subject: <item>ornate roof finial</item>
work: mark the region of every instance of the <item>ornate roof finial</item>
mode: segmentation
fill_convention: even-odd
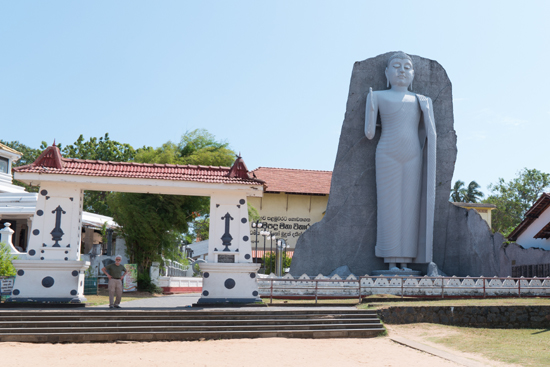
[[[55,147],[56,145],[55,137],[52,145],[53,146]]]

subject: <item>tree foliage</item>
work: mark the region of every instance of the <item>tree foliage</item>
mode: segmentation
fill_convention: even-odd
[[[141,271],[148,269],[153,261],[159,261],[161,256],[174,260],[180,260],[180,247],[182,243],[190,241],[189,235],[184,235],[189,229],[189,223],[195,219],[199,219],[196,226],[201,236],[208,238],[208,227],[209,197],[192,197],[165,195],[118,193],[111,196],[108,201],[111,207],[115,221],[122,227],[121,231],[126,240],[127,252],[133,262],[137,263]],[[216,141],[214,136],[205,130],[195,130],[185,134],[178,145],[169,141],[156,149],[151,147],[139,149],[135,157],[135,161],[147,163],[186,164],[225,166],[231,165],[235,159],[234,152],[227,147],[227,143]],[[191,224],[194,229],[196,224]]]
[[[86,142],[82,134],[73,144],[67,145],[60,150],[65,158],[74,158],[88,160],[96,160],[120,162],[127,162],[134,159],[136,152],[131,145],[111,140],[107,132],[102,138],[91,137]],[[103,191],[84,191],[83,210],[102,215],[113,216],[113,213],[107,202],[107,198],[110,193]]]
[[[536,169],[529,169],[525,168],[518,173],[517,177],[508,182],[501,178],[499,178],[498,182],[489,186],[491,193],[483,202],[496,205],[497,207],[492,213],[492,225],[493,231],[501,233],[506,236],[509,235],[522,220],[525,213],[540,196],[550,185],[550,174],[542,172]]]
[[[137,152],[136,159],[137,162],[151,163],[205,165],[220,166],[231,166],[235,159],[235,152],[228,148],[228,143],[223,141],[216,141],[216,137],[204,129],[198,129],[185,133],[178,144],[169,141],[158,148],[146,147],[142,148]]]
[[[0,276],[16,276],[16,270],[13,265],[12,260],[16,258],[11,255],[8,245],[3,242],[0,242]]]
[[[484,195],[479,189],[480,185],[475,181],[471,181],[466,188],[464,187],[465,183],[461,180],[457,180],[452,188],[450,197],[450,201],[454,202],[475,203],[479,202]]]

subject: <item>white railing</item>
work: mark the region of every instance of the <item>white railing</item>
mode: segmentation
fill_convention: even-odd
[[[508,277],[504,278],[492,277],[405,277],[365,276],[357,277],[350,275],[345,280],[336,275],[330,278],[320,275],[313,279],[305,274],[296,279],[289,274],[282,277],[277,277],[272,273],[269,277],[257,278],[260,295],[264,297],[277,298],[324,298],[361,298],[367,296],[379,294],[387,294],[405,297],[435,297],[439,298],[452,297],[516,297],[535,296],[550,297],[550,277],[544,278],[516,278]]]
[[[163,259],[164,265],[160,267],[160,276],[171,277],[186,277],[189,269],[189,265],[185,265],[180,263],[176,261]]]

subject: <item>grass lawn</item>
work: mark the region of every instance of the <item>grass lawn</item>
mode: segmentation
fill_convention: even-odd
[[[429,324],[412,324],[410,325],[400,325],[396,328],[400,334],[406,337],[409,333],[419,339],[441,345],[459,351],[479,354],[488,359],[525,366],[550,366],[550,329],[492,329],[463,327]]]
[[[91,306],[105,305],[109,305],[109,299],[108,292],[107,288],[100,287],[98,290],[98,295],[84,295],[87,299],[87,304]],[[158,294],[154,294],[147,292],[142,292],[139,291],[135,292],[131,292],[123,293],[121,302],[131,301],[133,300],[161,296],[163,295]]]

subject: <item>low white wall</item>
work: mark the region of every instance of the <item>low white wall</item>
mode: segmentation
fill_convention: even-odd
[[[366,296],[370,295],[383,294],[414,296],[443,296],[517,296],[519,291],[521,295],[530,296],[550,296],[550,277],[544,278],[517,279],[509,278],[473,278],[469,277],[461,278],[456,277],[448,278],[431,278],[425,277],[421,278],[379,277],[361,277],[361,295]],[[358,279],[352,275],[345,279],[350,282],[344,282],[337,274],[330,278],[320,275],[312,279],[305,274],[296,280],[289,274],[283,277],[279,278],[272,274],[266,278],[257,278],[261,296],[316,296],[342,296],[359,297]],[[274,282],[272,292],[270,279],[282,279]],[[315,280],[322,280],[316,284]],[[518,281],[520,286],[518,291]]]

